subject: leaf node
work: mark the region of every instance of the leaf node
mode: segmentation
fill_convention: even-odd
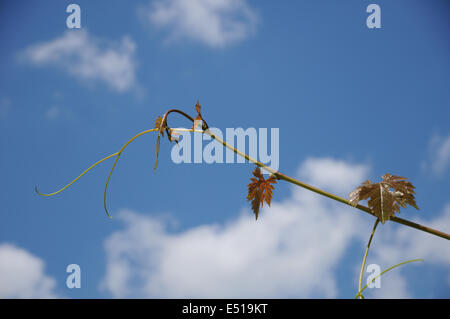
[[[154,128],[158,130],[158,133],[156,145],[156,158],[154,167],[154,171],[156,170],[158,163],[159,154],[160,146],[160,137],[163,136],[164,138],[164,129],[168,133],[168,137],[171,142],[171,138],[167,125],[167,113],[165,113],[162,118],[159,115],[155,121],[155,125]]]

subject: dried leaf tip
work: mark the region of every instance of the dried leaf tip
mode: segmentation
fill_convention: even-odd
[[[161,116],[158,116],[155,121],[155,123],[154,128],[159,130],[158,131],[163,137],[164,135],[164,128],[162,124],[162,120],[163,120]]]
[[[357,205],[359,201],[368,199],[368,205],[371,210],[380,220],[383,224],[393,216],[394,216],[396,212],[400,213],[400,206],[404,208],[409,205],[417,209],[419,209],[415,201],[414,192],[415,187],[403,177],[389,174],[382,175],[382,181],[378,183],[373,183],[369,180],[364,181],[361,186],[357,187],[349,196],[350,197],[349,201],[353,206]]]
[[[250,178],[251,182],[248,185],[248,191],[247,200],[250,201],[251,199],[251,206],[257,220],[258,218],[260,206],[263,206],[264,201],[270,206],[273,193],[274,186],[272,184],[276,184],[276,179],[272,174],[269,178],[265,179],[259,167],[256,167],[253,173],[254,177]]]
[[[200,106],[198,99],[195,107],[197,114],[197,115],[194,120],[192,129],[194,130],[199,127],[200,127],[201,130],[203,127],[203,120],[201,114],[201,104]]]
[[[195,106],[195,108],[199,116],[200,115],[201,117],[201,105],[199,104],[199,100],[197,100],[197,102]]]

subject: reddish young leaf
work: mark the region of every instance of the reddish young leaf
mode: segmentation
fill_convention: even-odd
[[[415,193],[414,189],[415,187],[403,177],[389,174],[382,175],[382,181],[378,183],[373,183],[369,180],[364,182],[349,195],[351,205],[356,206],[359,201],[368,199],[368,206],[372,211],[380,220],[384,224],[385,221],[390,219],[396,212],[400,213],[400,206],[404,208],[408,204],[417,209],[419,209],[415,201],[414,195]]]
[[[265,179],[259,167],[257,166],[253,172],[254,177],[251,178],[251,183],[248,184],[248,191],[247,200],[250,201],[251,199],[251,206],[257,220],[259,213],[260,205],[263,206],[264,200],[269,207],[271,202],[274,187],[275,186],[271,185],[276,183],[276,178],[273,176],[268,177],[270,178]]]

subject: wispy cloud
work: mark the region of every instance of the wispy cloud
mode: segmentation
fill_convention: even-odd
[[[55,288],[56,284],[55,280],[51,277],[45,274],[44,269],[44,262],[39,258],[31,254],[27,251],[23,249],[7,243],[4,243],[0,245],[0,298],[56,298]]]
[[[69,118],[73,115],[70,109],[68,108],[57,105],[53,105],[47,109],[44,115],[44,117],[48,120],[54,120],[62,118]]]
[[[11,102],[9,99],[5,98],[0,98],[0,120],[2,119],[6,119],[9,112],[10,112],[11,108]]]
[[[197,41],[212,47],[224,47],[230,44],[243,40],[255,32],[256,27],[258,20],[255,10],[249,6],[246,0],[192,0],[188,1],[180,0],[157,0],[152,2],[149,7],[141,10],[141,13],[154,25],[168,30],[170,40],[182,38],[186,38]]]
[[[117,92],[124,92],[129,90],[136,85],[136,78],[135,74],[136,64],[134,55],[135,49],[135,44],[130,38],[124,37],[119,43],[94,38],[85,30],[78,30],[76,31],[66,31],[62,36],[47,42],[36,44],[31,46],[21,53],[21,57],[32,64],[38,66],[54,66],[58,67],[81,80],[103,82]]]
[[[428,160],[425,162],[423,162],[423,167],[425,171],[430,172],[435,176],[439,176],[445,173],[449,167],[450,161],[450,135],[445,137],[435,134],[431,139],[429,143],[428,152]]]

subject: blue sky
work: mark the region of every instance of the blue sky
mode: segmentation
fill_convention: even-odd
[[[221,129],[238,127],[280,128],[280,171],[345,197],[356,185],[368,178],[376,182],[385,172],[408,177],[416,187],[419,211],[407,207],[400,216],[450,233],[450,166],[450,106],[449,11],[447,1],[376,1],[381,9],[381,29],[369,29],[366,24],[368,1],[261,1],[166,0],[134,1],[76,1],[81,9],[81,30],[69,30],[66,25],[68,1],[10,1],[0,4],[0,134],[1,152],[0,297],[55,297],[78,298],[141,297],[274,297],[351,298],[356,292],[358,272],[373,220],[362,213],[280,181],[276,186],[271,209],[264,208],[256,223],[246,200],[247,185],[254,166],[250,164],[173,164],[170,155],[172,145],[162,139],[159,166],[153,173],[156,135],[148,134],[132,143],[121,157],[110,183],[108,202],[113,218],[109,220],[103,210],[103,187],[113,159],[103,163],[65,191],[47,199],[34,193],[35,184],[44,192],[54,192],[102,157],[115,152],[137,132],[153,127],[155,118],[175,106],[195,116],[194,105],[199,98],[207,124]],[[408,259],[424,258],[426,262],[408,265],[382,277],[380,289],[371,289],[366,297],[450,298],[450,249],[447,241],[388,222],[377,230],[368,262],[385,268]],[[81,266],[82,288],[66,288],[66,266],[73,263]],[[170,120],[177,126],[189,125],[181,120]]]

